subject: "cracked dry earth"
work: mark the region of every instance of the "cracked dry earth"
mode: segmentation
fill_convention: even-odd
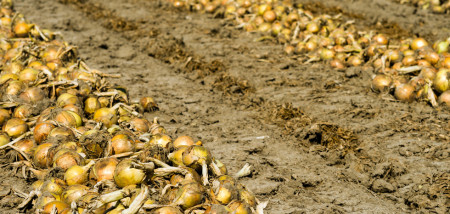
[[[247,162],[255,168],[250,177],[241,179],[262,201],[269,201],[266,213],[450,213],[450,110],[443,108],[433,108],[424,103],[405,104],[374,93],[368,87],[373,69],[360,67],[338,72],[321,63],[303,64],[283,54],[281,46],[270,41],[254,42],[259,36],[235,29],[227,22],[207,14],[198,14],[174,9],[166,1],[140,0],[16,0],[16,9],[33,22],[45,28],[61,32],[65,40],[79,47],[80,54],[90,66],[109,73],[121,73],[123,78],[111,80],[130,89],[131,97],[152,96],[159,103],[160,111],[146,114],[147,119],[157,116],[172,136],[189,135],[203,142],[217,158],[226,164],[232,173],[236,172]],[[425,11],[416,11],[411,7],[384,0],[371,1],[367,0],[346,1],[328,0],[319,4],[309,1],[301,1],[315,13],[343,13],[345,18],[354,19],[363,28],[377,28],[393,37],[418,35],[433,39],[449,36],[450,16],[432,14]],[[11,186],[28,193],[31,181],[25,180],[7,165],[3,165],[2,182],[3,192]],[[15,195],[0,192],[0,213],[17,213],[14,207],[23,200]]]

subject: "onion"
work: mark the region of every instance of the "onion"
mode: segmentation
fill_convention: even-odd
[[[64,93],[60,95],[57,100],[56,103],[59,107],[62,107],[71,104],[79,104],[79,100],[78,97],[72,94],[68,93]]]
[[[76,113],[75,112],[66,110],[67,111],[62,111],[58,113],[55,117],[55,120],[60,123],[66,126],[71,127],[78,127],[82,125],[82,118]]]
[[[438,63],[438,62],[440,59],[440,57],[438,53],[432,51],[428,51],[425,55],[425,60],[429,62],[430,64],[434,64]]]
[[[11,119],[10,119],[5,123],[3,127],[3,131],[7,133],[10,137],[18,137],[25,133],[28,129],[28,125],[21,119],[17,118],[13,118]]]
[[[64,189],[65,183],[63,180],[57,178],[51,177],[50,179],[46,179],[43,184],[41,190],[53,194],[56,198],[56,195],[59,199],[59,197],[62,193]]]
[[[216,214],[229,213],[233,213],[230,211],[232,210],[227,207],[223,205],[217,204],[212,204],[207,206],[205,211],[204,214]]]
[[[422,69],[419,76],[422,76],[424,79],[432,81],[435,79],[437,71],[435,68],[431,67],[426,67]]]
[[[383,92],[389,90],[389,89],[392,84],[392,78],[391,78],[388,76],[383,74],[379,74],[375,76],[375,77],[372,81],[372,89],[379,92]]]
[[[25,139],[20,141],[16,143],[15,142],[15,147],[19,150],[26,154],[26,155],[31,156],[33,152],[33,149],[36,145],[33,140]],[[23,154],[19,154],[19,159],[24,160],[25,158],[21,155]]]
[[[13,30],[16,36],[19,37],[24,37],[28,36],[28,35],[30,31],[33,26],[32,24],[28,24],[22,21],[16,23]]]
[[[11,115],[9,111],[5,109],[0,109],[0,126],[2,126],[5,122],[11,118]]]
[[[245,202],[251,206],[251,207],[255,207],[257,205],[256,202],[256,198],[254,194],[248,190],[242,185],[238,185],[239,192],[239,196],[240,200],[244,201]]]
[[[56,153],[53,158],[53,166],[63,168],[61,169],[66,170],[73,166],[78,165],[82,165],[84,161],[83,157],[74,150],[68,149],[61,149],[56,152]]]
[[[238,191],[236,187],[235,188],[235,183],[234,179],[229,176],[225,175],[218,178],[218,179],[213,182],[213,187],[212,187],[214,192],[215,198],[217,201],[223,204],[227,204],[233,200],[237,199],[238,197]]]
[[[117,115],[115,110],[111,108],[101,108],[97,110],[96,110],[93,117],[94,120],[102,123],[108,128],[117,123],[118,120]]]
[[[14,112],[14,117],[22,119],[26,119],[32,116],[34,108],[30,105],[25,104],[17,107],[16,108]]]
[[[320,29],[320,25],[317,23],[313,21],[309,22],[306,26],[306,30],[311,33],[317,33]]]
[[[24,86],[23,82],[16,80],[18,81],[10,81],[6,89],[5,90],[5,94],[9,95],[13,95],[15,96],[19,95],[19,93],[25,88],[25,84]]]
[[[51,137],[60,139],[65,140],[71,140],[75,138],[73,131],[68,128],[64,127],[57,127],[53,129],[52,129],[49,134],[48,137],[49,138]]]
[[[335,52],[332,50],[326,48],[322,48],[319,50],[320,58],[320,59],[325,60],[327,60],[331,59],[335,56]]]
[[[406,66],[411,66],[417,64],[417,61],[415,57],[413,56],[405,56],[402,60],[402,64]]]
[[[389,41],[387,37],[383,34],[378,34],[374,36],[373,35],[372,40],[376,43],[382,45],[387,45]]]
[[[89,189],[89,187],[82,185],[78,185],[72,185],[66,188],[62,194],[61,195],[62,200],[67,203],[70,204],[75,201],[82,197],[84,195],[88,193]]]
[[[411,49],[414,50],[418,50],[428,46],[428,42],[425,39],[421,38],[417,38],[413,40],[412,39],[411,45]]]
[[[81,117],[81,114],[82,116],[84,112],[83,111],[78,105],[73,104],[70,104],[66,105],[62,108],[65,110],[67,110],[73,112],[79,116]]]
[[[450,43],[448,42],[450,41],[439,41],[435,43],[433,47],[436,51],[439,54],[443,53],[448,52]]]
[[[148,144],[151,145],[155,145],[162,148],[168,148],[168,147],[172,141],[172,140],[169,135],[163,134],[155,134],[157,135],[152,135],[152,136]]]
[[[42,212],[44,214],[50,214],[52,213],[52,209],[55,207],[57,211],[57,214],[61,214],[70,210],[70,206],[67,204],[63,202],[59,201],[52,201],[45,205]]]
[[[42,168],[46,168],[51,165],[53,156],[51,153],[50,149],[54,147],[56,145],[52,143],[44,143],[36,147],[33,157],[33,161],[35,165],[36,166]]]
[[[228,204],[227,206],[231,209],[232,213],[239,214],[251,214],[252,212],[250,206],[244,202],[236,200]]]
[[[277,17],[276,13],[272,10],[267,10],[263,13],[263,17],[266,22],[271,22],[275,21]]]
[[[182,214],[182,212],[176,208],[172,207],[162,207],[157,209],[152,212],[154,214]]]
[[[330,61],[331,68],[332,67],[340,70],[345,69],[345,65],[344,64],[341,60],[337,59],[334,59]]]
[[[411,102],[414,100],[415,96],[415,87],[410,84],[406,83],[405,84],[401,84],[396,87],[395,90],[394,95],[398,100],[402,101]]]
[[[140,104],[144,109],[145,111],[150,112],[156,110],[158,107],[156,103],[153,98],[149,97],[142,97],[140,100]]]
[[[58,200],[56,198],[58,197],[59,199],[59,196],[55,196],[48,192],[42,192],[41,194],[36,201],[36,203],[34,205],[35,208],[38,209],[42,210],[45,205],[53,201],[54,201]]]
[[[20,98],[27,102],[31,103],[35,103],[44,99],[45,98],[45,94],[44,91],[39,88],[36,87],[32,87],[25,90],[25,91],[20,94]]]
[[[19,78],[19,76],[13,73],[5,73],[1,75],[0,78],[0,85],[2,85],[6,83],[8,81],[18,80]]]
[[[174,200],[173,203],[180,206],[184,209],[187,209],[191,207],[195,206],[199,204],[203,201],[204,190],[203,186],[195,182],[192,182],[185,184],[179,188],[177,192]]]
[[[450,107],[450,90],[448,90],[444,92],[439,96],[438,101],[441,104],[443,104],[449,107]]]
[[[149,131],[150,122],[148,120],[139,118],[134,118],[129,121],[131,128],[137,131],[138,132],[142,132],[144,133]]]
[[[177,138],[173,143],[174,148],[179,148],[185,146],[191,146],[195,144],[194,140],[189,136],[181,136]]]
[[[183,153],[190,147],[185,146],[181,146],[183,147],[180,147],[175,151],[169,154],[168,156],[169,160],[177,166],[184,166],[183,161]]]
[[[433,82],[433,87],[440,93],[441,93],[449,89],[450,81],[450,69],[441,68],[437,73],[435,78]]]
[[[114,180],[118,187],[124,187],[130,185],[136,185],[142,183],[147,176],[147,174],[152,174],[153,168],[149,163],[149,165],[145,165],[139,164],[135,161],[131,159],[124,159],[118,164],[114,172]]]
[[[84,111],[89,114],[92,114],[97,110],[101,108],[101,105],[97,98],[93,97],[90,97],[86,99],[84,103]]]
[[[125,134],[117,134],[119,135],[115,135],[111,140],[111,150],[112,154],[117,154],[134,151],[136,144],[134,140],[132,138]]]
[[[29,68],[27,68],[25,69],[19,73],[19,80],[25,83],[29,84],[33,83],[39,79],[38,74],[39,76],[39,71],[35,69]]]
[[[445,68],[450,69],[450,57],[446,57],[441,63],[441,66]]]
[[[91,162],[84,166],[74,165],[67,169],[67,170],[64,175],[64,178],[67,184],[68,185],[83,184],[87,182],[88,180],[88,172],[91,167],[92,166],[93,166],[95,162],[93,161],[91,161]]]
[[[0,146],[2,146],[8,144],[10,141],[10,139],[8,135],[6,134],[0,134]]]
[[[114,179],[114,172],[119,161],[115,158],[111,157],[107,158],[105,158],[98,160],[95,164],[92,169],[93,178],[98,182],[102,181],[103,180],[110,180]]]

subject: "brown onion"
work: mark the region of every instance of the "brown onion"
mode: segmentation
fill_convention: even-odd
[[[172,207],[162,207],[160,208],[159,208],[154,211],[153,210],[153,214],[182,214],[182,212],[176,208]]]
[[[93,117],[94,120],[102,123],[108,128],[117,123],[118,120],[116,111],[114,109],[110,108],[101,108],[97,110],[96,110]]]
[[[14,117],[22,119],[26,119],[32,116],[34,108],[30,105],[25,104],[17,107],[16,108],[14,112]]]
[[[142,183],[149,173],[150,171],[150,175],[153,169],[149,168],[145,168],[145,166],[139,164],[135,161],[131,159],[124,159],[118,163],[114,172],[114,180],[118,187],[124,187],[130,185],[137,185],[141,183]]]
[[[191,207],[195,206],[199,204],[203,201],[204,190],[203,186],[195,182],[189,182],[191,183],[184,184],[177,192],[174,200],[173,203],[178,205],[182,207],[183,209],[187,209]]]
[[[19,73],[19,80],[25,83],[29,84],[33,83],[38,80],[39,71],[35,69],[29,68],[27,68],[25,69]]]
[[[0,126],[2,126],[5,122],[11,118],[11,115],[9,111],[5,109],[0,109]]]
[[[59,107],[62,107],[71,104],[75,104],[73,105],[79,104],[79,100],[78,97],[72,94],[68,93],[64,93],[60,95],[57,100],[56,103]]]
[[[5,94],[9,95],[13,95],[15,96],[20,95],[18,94],[22,92],[21,91],[25,88],[25,84],[24,86],[23,82],[16,80],[18,81],[10,81],[6,89],[5,90]]]
[[[435,78],[433,82],[433,86],[437,91],[441,93],[449,89],[450,87],[450,69],[441,68],[437,73]]]
[[[55,207],[57,211],[56,213],[58,214],[62,214],[62,213],[67,211],[70,210],[70,206],[67,204],[63,202],[59,201],[52,201],[44,206],[42,213],[45,214],[51,214],[54,207]]]
[[[383,92],[389,90],[389,89],[392,84],[392,78],[391,78],[388,76],[383,74],[379,74],[375,76],[375,77],[372,81],[372,89],[379,92]]]
[[[52,129],[49,134],[48,137],[52,137],[64,140],[71,140],[75,138],[73,131],[71,129],[64,127],[57,127],[53,129]]]
[[[111,140],[111,153],[113,154],[117,154],[134,151],[136,144],[134,140],[129,136],[125,134],[117,134],[119,135],[115,135]]]
[[[158,146],[162,148],[168,148],[169,144],[173,141],[172,140],[169,135],[163,134],[155,134],[157,135],[152,135],[152,136],[149,142],[149,145],[154,145]]]
[[[35,103],[44,99],[45,98],[45,94],[44,91],[39,88],[35,87],[34,87],[26,89],[24,92],[23,92],[20,94],[20,98],[27,102],[31,103]]]
[[[233,201],[227,205],[231,210],[233,213],[238,214],[251,214],[252,212],[250,207],[247,203],[240,201],[236,200],[234,201]]]
[[[394,95],[398,100],[402,101],[411,102],[414,100],[415,96],[415,87],[410,84],[406,83],[405,84],[401,84],[396,87],[395,90]]]
[[[114,172],[119,161],[116,158],[110,157],[109,158],[105,158],[98,160],[95,164],[92,169],[93,178],[98,182],[102,181],[103,180],[110,180],[114,179]]]
[[[64,180],[66,181],[67,185],[84,184],[88,181],[88,172],[91,167],[92,166],[93,166],[95,162],[93,161],[91,161],[91,162],[84,166],[74,165],[67,169],[67,170],[64,175]]]
[[[148,120],[139,118],[132,118],[129,122],[131,126],[131,128],[137,131],[138,132],[144,132],[144,133],[149,131],[150,122]]]
[[[418,50],[428,46],[428,42],[425,39],[421,38],[417,38],[413,40],[412,39],[411,45],[411,49],[414,50]]]
[[[84,159],[81,155],[74,150],[68,149],[61,149],[56,152],[56,153],[53,158],[53,166],[63,168],[61,169],[66,170],[71,167],[77,165],[83,165]]]
[[[24,37],[28,36],[28,35],[30,31],[33,26],[32,24],[28,24],[22,21],[16,23],[13,30],[16,36],[19,37]]]
[[[174,148],[179,148],[185,146],[191,146],[195,144],[194,140],[189,136],[181,136],[177,138],[173,143]]]
[[[10,141],[10,139],[8,135],[6,134],[0,134],[0,146],[2,146],[8,144]]]
[[[63,201],[69,204],[77,200],[83,196],[84,195],[88,193],[89,189],[89,187],[82,185],[72,185],[68,187],[67,187],[61,195]]]
[[[378,44],[383,45],[387,45],[389,41],[387,37],[383,34],[379,34],[375,35],[373,38],[372,36],[372,40]]]
[[[86,99],[84,103],[84,111],[89,114],[92,114],[97,110],[101,108],[101,105],[97,98],[93,97],[90,97]]]
[[[24,153],[29,156],[31,156],[33,152],[33,150],[36,145],[34,141],[27,139],[25,139],[20,141],[16,143],[15,142],[15,147]],[[22,160],[26,159],[21,155],[23,154],[19,154],[19,158]]]
[[[82,125],[82,118],[76,113],[75,112],[66,110],[67,111],[62,111],[58,113],[55,117],[55,120],[60,123],[66,126],[71,127],[78,127]]]
[[[443,104],[449,107],[450,107],[450,90],[448,90],[444,92],[439,96],[438,101],[441,104]]]
[[[3,131],[7,133],[10,137],[18,137],[25,133],[28,129],[28,125],[21,119],[17,118],[13,118],[11,119],[10,119],[5,123],[3,127]]]
[[[44,143],[36,147],[33,157],[33,161],[35,165],[36,166],[40,168],[46,168],[52,164],[52,161],[53,155],[52,155],[50,150],[56,145],[52,143]]]

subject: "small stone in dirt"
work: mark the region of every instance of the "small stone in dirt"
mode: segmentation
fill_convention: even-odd
[[[394,192],[394,190],[395,190],[393,185],[389,183],[382,179],[378,179],[374,181],[372,185],[372,189],[374,192],[381,193],[385,193]]]

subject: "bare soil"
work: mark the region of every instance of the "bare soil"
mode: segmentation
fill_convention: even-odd
[[[395,101],[390,95],[381,95],[371,92],[369,84],[373,69],[361,67],[352,68],[339,72],[322,63],[303,64],[283,54],[281,45],[270,41],[254,42],[260,36],[237,30],[229,23],[206,14],[192,13],[175,9],[164,1],[132,0],[16,0],[16,9],[40,26],[61,32],[65,39],[77,46],[89,65],[106,72],[123,74],[123,78],[110,80],[130,88],[131,97],[152,96],[159,103],[160,111],[147,114],[148,120],[157,116],[172,136],[189,135],[205,143],[214,155],[228,166],[230,172],[234,173],[247,162],[255,168],[252,175],[241,180],[263,201],[270,200],[266,213],[450,213],[450,116],[448,108],[433,108],[425,103],[403,103]],[[306,7],[316,13],[342,13],[348,19],[354,19],[362,28],[382,31],[394,38],[418,35],[433,39],[441,39],[449,36],[450,18],[446,15],[433,14],[386,0],[361,0],[349,1],[327,0],[320,4],[303,1]],[[15,206],[22,201],[13,191],[29,192],[29,181],[25,179],[8,164],[2,166],[0,197],[0,213],[17,213]]]

